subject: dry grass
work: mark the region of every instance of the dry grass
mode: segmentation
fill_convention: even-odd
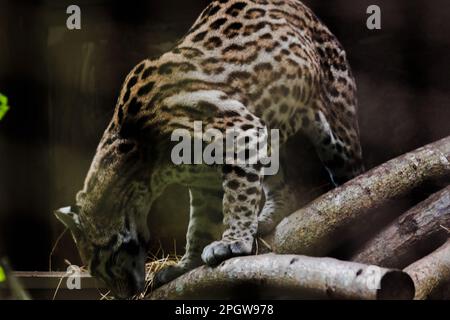
[[[146,263],[146,282],[144,291],[140,294],[133,296],[130,300],[142,300],[151,292],[153,283],[154,276],[158,272],[166,267],[177,264],[181,257],[174,255],[168,255],[163,258],[149,257],[150,261]],[[110,292],[103,293],[99,291],[100,296],[100,300],[113,300],[114,298]]]
[[[131,298],[133,300],[142,300],[147,294],[151,292],[154,277],[156,273],[168,266],[176,265],[182,257],[176,253],[176,242],[174,239],[174,254],[165,254],[161,245],[155,254],[150,255],[147,260],[146,267],[146,282],[144,292]],[[65,234],[67,230],[67,227],[57,238],[49,255],[49,271],[52,271],[52,257],[58,246],[62,238]],[[105,294],[98,289],[100,297],[98,298],[101,300],[113,300],[114,298],[109,290]],[[58,292],[60,287],[63,280],[66,276],[62,276],[60,280],[58,285],[54,292],[53,299],[54,300]],[[68,260],[64,260],[66,265],[72,265]],[[83,265],[80,269],[83,271],[87,272],[87,270]]]
[[[130,300],[142,300],[151,292],[153,283],[154,276],[158,272],[166,267],[177,264],[180,258],[179,256],[171,255],[167,255],[166,257],[162,258],[151,257],[149,262],[146,263],[146,282],[144,291],[140,294],[133,296]],[[100,300],[113,300],[114,298],[110,291],[103,293],[99,291],[100,296]]]
[[[176,255],[168,255],[163,258],[157,259],[159,258],[154,257],[148,262],[146,264],[146,282],[144,291],[140,294],[133,297],[132,300],[140,300],[144,299],[146,295],[150,293],[152,289],[154,276],[161,270],[169,266],[176,265],[179,261],[180,257]]]

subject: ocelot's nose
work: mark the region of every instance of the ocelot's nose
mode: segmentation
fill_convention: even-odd
[[[119,299],[126,299],[143,292],[145,287],[145,281],[142,279],[132,278],[130,277],[129,279],[125,281],[123,280],[119,280],[115,282],[114,288],[112,291],[114,296]]]
[[[145,285],[145,268],[134,268],[129,270],[128,275],[128,284],[129,294],[130,296],[141,293],[144,291]]]

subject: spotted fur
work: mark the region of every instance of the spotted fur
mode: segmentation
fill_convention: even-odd
[[[217,166],[193,165],[174,165],[170,160],[171,143],[169,138],[173,130],[183,128],[191,130],[193,121],[202,121],[209,127],[223,131],[230,127],[243,131],[254,129],[279,129],[281,144],[298,132],[304,132],[316,147],[317,153],[330,174],[332,182],[337,185],[360,173],[362,169],[356,109],[356,89],[344,49],[333,35],[306,6],[295,0],[215,0],[204,10],[187,34],[173,49],[155,60],[144,60],[135,67],[126,78],[115,109],[114,116],[99,145],[83,189],[77,196],[83,235],[92,248],[119,241],[120,237],[112,238],[119,233],[136,233],[143,247],[149,240],[146,224],[146,217],[152,203],[163,191],[168,184],[176,182],[188,186],[191,197],[191,209],[186,252],[180,263],[161,272],[156,279],[160,283],[164,283],[203,263],[215,265],[232,256],[251,254],[255,234],[269,232],[279,220],[296,206],[281,174],[263,178],[260,166],[231,165]],[[265,198],[265,205],[259,209],[263,193]],[[114,243],[109,248],[120,248],[120,244]],[[110,280],[110,287],[117,286]]]

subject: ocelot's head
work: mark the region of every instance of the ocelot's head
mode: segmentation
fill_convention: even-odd
[[[88,267],[91,274],[98,279],[104,282],[116,298],[126,298],[142,291],[145,285],[145,270],[146,250],[149,239],[146,221],[149,200],[148,177],[146,171],[140,164],[140,151],[132,142],[118,138],[113,138],[106,142],[105,138],[98,148],[85,182],[84,189],[77,194],[76,205],[60,209],[55,212],[56,216],[65,226],[69,228],[75,241],[84,265]]]

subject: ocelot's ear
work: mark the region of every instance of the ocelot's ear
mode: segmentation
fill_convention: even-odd
[[[82,232],[79,217],[79,208],[76,206],[67,206],[69,207],[60,208],[54,212],[56,217],[70,230],[75,241],[77,244],[81,240],[82,236]]]

